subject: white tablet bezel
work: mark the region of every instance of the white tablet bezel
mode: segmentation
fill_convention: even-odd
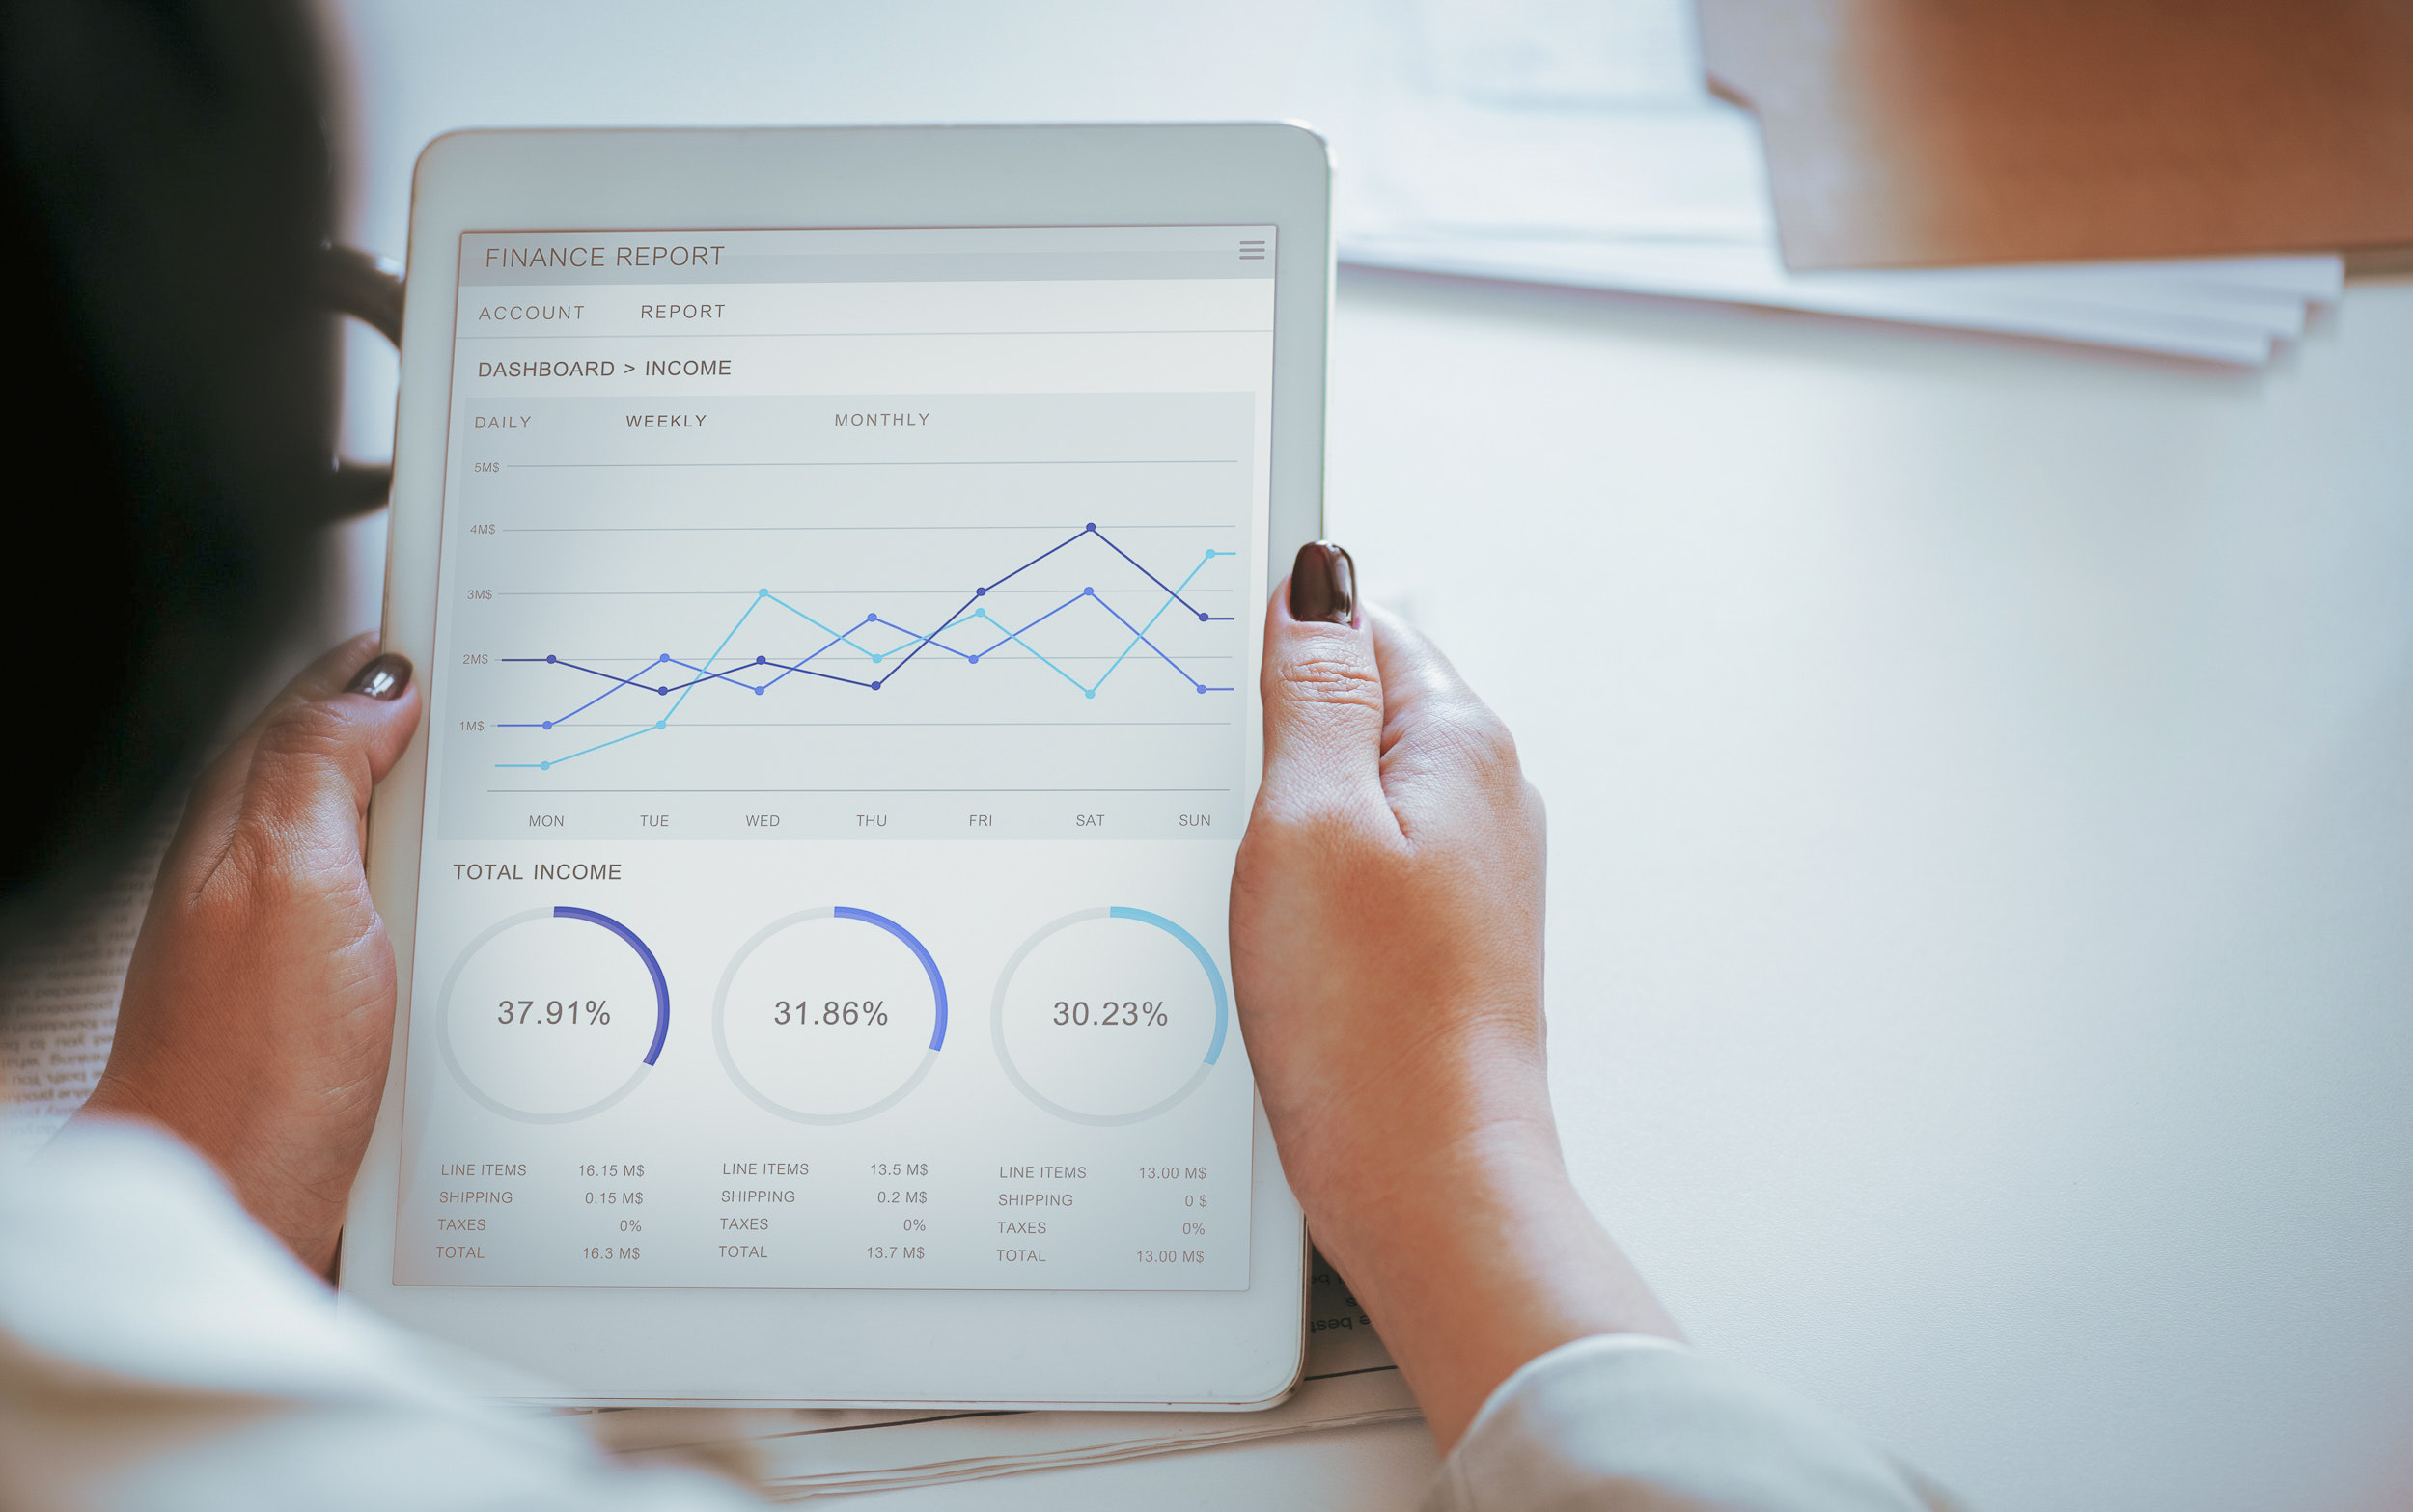
[[[384,615],[384,645],[432,671],[459,236],[473,230],[1275,225],[1277,229],[1268,591],[1299,545],[1320,534],[1326,344],[1332,286],[1329,162],[1322,140],[1295,124],[1217,124],[464,132],[436,139],[422,154],[415,173]],[[424,735],[377,790],[370,811],[370,886],[397,948],[401,1009],[382,1113],[349,1208],[341,1286],[344,1302],[474,1349],[547,1387],[496,1385],[499,1395],[564,1403],[1252,1409],[1276,1404],[1293,1388],[1304,1358],[1305,1229],[1258,1112],[1249,1288],[1243,1291],[1055,1292],[395,1286],[392,1279],[404,1066],[426,773]]]

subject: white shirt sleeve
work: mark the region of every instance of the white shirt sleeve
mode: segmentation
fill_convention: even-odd
[[[466,1398],[437,1349],[367,1318],[338,1313],[332,1294],[246,1216],[207,1163],[162,1133],[130,1124],[80,1120],[32,1159],[11,1158],[0,1170],[0,1506],[36,1512],[110,1508],[114,1512],[261,1512],[579,1508],[591,1512],[712,1512],[760,1505],[729,1484],[700,1473],[625,1468],[602,1455],[574,1419],[482,1407]]]
[[[432,1345],[335,1306],[331,1294],[245,1215],[207,1163],[164,1134],[135,1125],[79,1120],[32,1160],[0,1160],[0,1504],[16,1512],[450,1512],[485,1507],[522,1512],[723,1512],[760,1504],[703,1473],[628,1469],[603,1456],[574,1419],[480,1407],[460,1390],[458,1369]],[[1428,1512],[1926,1512],[1912,1482],[1838,1420],[1730,1367],[1663,1341],[1622,1336],[1581,1339],[1532,1361],[1500,1387],[1445,1465]]]
[[[1840,1419],[1734,1367],[1668,1341],[1634,1335],[1603,1335],[1571,1342],[1530,1361],[1496,1389],[1445,1464],[1426,1502],[1427,1512],[1927,1512],[1940,1503]]]

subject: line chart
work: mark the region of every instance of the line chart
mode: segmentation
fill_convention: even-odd
[[[758,588],[711,652],[699,660],[660,652],[631,676],[589,663],[611,658],[538,655],[497,657],[502,664],[551,667],[605,685],[581,687],[579,701],[563,713],[537,720],[496,721],[496,729],[572,732],[566,745],[612,727],[624,731],[537,760],[493,762],[496,769],[543,771],[669,728],[700,689],[763,698],[792,678],[798,687],[832,684],[876,694],[928,653],[931,661],[951,657],[966,668],[1006,659],[1034,661],[1092,701],[1116,674],[1133,661],[1161,665],[1199,696],[1234,693],[1234,686],[1210,682],[1156,641],[1157,626],[1176,610],[1201,623],[1231,622],[1234,616],[1210,614],[1188,597],[1202,573],[1234,551],[1207,548],[1177,582],[1167,582],[1092,522],[1012,569],[971,590],[955,611],[927,631],[871,611],[843,625],[831,623],[767,588]],[[991,611],[990,598],[1022,575],[1087,541],[1111,553],[1103,564],[1135,572],[1162,598],[1143,619],[1118,609],[1094,583],[1029,619]],[[1079,611],[1123,638],[1105,655],[1050,654],[1030,639],[1032,633]],[[757,613],[768,613],[780,628],[811,627],[820,644],[800,655],[724,656]],[[625,729],[629,703],[671,700],[655,718]],[[1087,681],[1067,663],[1101,661],[1107,664]],[[838,670],[861,662],[877,670],[864,676]]]

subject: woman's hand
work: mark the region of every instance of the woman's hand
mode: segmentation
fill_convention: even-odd
[[[200,777],[167,854],[130,963],[110,1060],[86,1111],[146,1119],[167,1128],[218,1166],[249,1211],[317,1272],[332,1272],[348,1192],[370,1137],[386,1076],[396,995],[394,953],[369,896],[362,860],[370,790],[402,755],[422,712],[406,660],[375,654],[375,636],[364,635],[317,661]]]
[[[1321,1251],[1348,1280],[1403,1369],[1441,1445],[1453,1444],[1491,1390],[1519,1365],[1560,1344],[1600,1333],[1676,1333],[1672,1323],[1573,1191],[1561,1158],[1545,1078],[1541,1003],[1544,819],[1507,730],[1430,645],[1394,617],[1356,606],[1353,564],[1340,549],[1319,542],[1301,551],[1291,578],[1269,607],[1263,666],[1267,764],[1233,886],[1232,947],[1241,1026],[1285,1168]]]

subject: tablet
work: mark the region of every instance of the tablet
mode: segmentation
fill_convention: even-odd
[[[370,883],[396,945],[402,997],[390,1083],[345,1237],[343,1298],[545,1381],[512,1393],[561,1402],[1254,1408],[1285,1397],[1302,1362],[1303,1223],[1277,1164],[1234,1014],[1226,921],[1233,862],[1259,776],[1262,603],[1298,545],[1318,533],[1331,244],[1324,146],[1301,127],[1243,125],[461,133],[430,146],[415,179],[384,635],[420,669],[427,722],[371,807]]]

